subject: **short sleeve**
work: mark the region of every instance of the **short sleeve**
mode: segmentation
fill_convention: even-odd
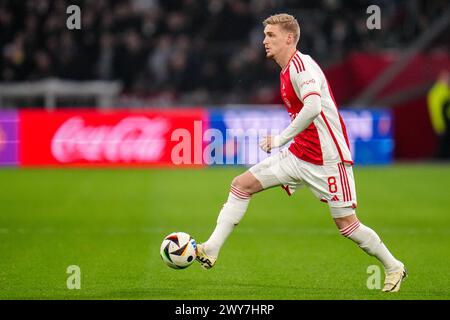
[[[303,104],[304,99],[310,95],[316,95],[321,96],[321,92],[320,88],[321,86],[319,77],[315,75],[316,74],[307,70],[298,72],[300,73],[294,72],[290,74],[292,83],[296,92],[296,93]]]

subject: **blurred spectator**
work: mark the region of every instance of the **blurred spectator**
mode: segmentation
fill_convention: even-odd
[[[116,49],[114,57],[115,77],[123,80],[125,90],[131,90],[135,84],[136,79],[143,70],[143,62],[145,61],[146,55],[141,37],[135,30],[129,31],[123,34]]]
[[[439,139],[439,143],[437,155],[437,158],[442,159],[450,159],[450,80],[448,71],[443,71],[436,82],[433,86],[428,94],[428,105],[431,122],[434,130]]]
[[[103,80],[108,80],[112,79],[113,73],[114,49],[114,38],[112,34],[108,33],[101,34],[100,42],[99,57],[98,55],[96,66],[97,70],[96,77]]]
[[[156,101],[167,101],[167,97],[176,97],[183,101],[189,98],[208,103],[264,101],[273,101],[273,94],[268,93],[276,82],[278,69],[266,61],[262,44],[263,30],[261,23],[268,15],[285,11],[297,16],[302,29],[299,47],[304,52],[312,55],[322,65],[344,58],[351,50],[373,51],[380,49],[402,48],[428,27],[448,6],[447,0],[345,0],[174,0],[20,0],[0,0],[0,81],[18,81],[51,77],[80,80],[96,79],[121,80],[124,84],[126,93],[154,96]],[[382,8],[382,32],[373,32],[366,28],[366,8],[374,3]],[[80,5],[81,11],[81,30],[70,31],[66,27],[66,7],[72,4]],[[448,51],[448,41],[442,40],[433,43]]]
[[[148,61],[148,67],[152,73],[153,77],[154,84],[153,85],[160,89],[161,85],[169,81],[170,74],[169,73],[169,65],[170,57],[172,50],[172,38],[168,35],[163,35],[158,39],[154,50],[150,53]]]

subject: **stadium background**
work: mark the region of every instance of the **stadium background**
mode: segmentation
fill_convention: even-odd
[[[0,2],[0,210],[0,298],[5,299],[82,299],[86,298],[201,299],[392,299],[366,287],[367,267],[376,262],[339,237],[325,207],[304,190],[290,198],[275,188],[255,196],[245,219],[227,243],[217,268],[206,274],[197,265],[180,272],[167,269],[157,256],[162,237],[173,231],[187,231],[201,242],[208,236],[228,192],[230,180],[265,154],[241,154],[243,146],[256,147],[258,131],[246,136],[226,137],[227,130],[258,130],[281,129],[290,121],[280,105],[277,65],[264,57],[261,20],[277,11],[294,14],[301,24],[300,50],[314,57],[324,69],[349,131],[354,156],[360,219],[375,228],[395,253],[405,260],[411,275],[397,299],[449,299],[450,281],[448,277],[449,230],[449,188],[448,141],[448,122],[440,104],[437,112],[429,106],[436,83],[447,83],[445,88],[448,102],[449,40],[449,9],[447,1],[288,1],[274,0],[252,1],[231,0],[27,1],[4,0]],[[179,128],[193,137],[188,144],[192,152],[181,165],[174,165],[172,153],[178,142],[172,135]],[[82,290],[67,290],[67,266],[79,265],[82,273]],[[74,3],[81,8],[81,30],[67,30],[67,8]],[[381,7],[381,30],[369,30],[366,25],[368,5]],[[210,128],[222,133],[223,141],[204,138]],[[203,156],[210,142],[214,142],[215,152]],[[436,115],[445,126],[436,128]]]

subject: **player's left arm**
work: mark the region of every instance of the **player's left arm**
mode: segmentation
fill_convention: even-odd
[[[295,118],[290,124],[281,134],[273,136],[268,136],[262,139],[260,145],[263,150],[269,153],[272,148],[280,147],[284,145],[307,128],[322,111],[319,80],[314,75],[307,71],[304,71],[294,76],[292,80],[295,91],[299,98],[303,103],[303,107]]]

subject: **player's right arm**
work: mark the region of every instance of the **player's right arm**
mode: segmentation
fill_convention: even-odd
[[[307,128],[322,111],[319,77],[308,71],[305,70],[299,73],[296,73],[291,76],[291,80],[297,95],[303,104],[302,108],[295,118],[285,130],[279,135],[263,138],[260,146],[264,151],[269,152],[273,148],[280,147],[284,145]]]
[[[308,127],[320,113],[322,111],[321,102],[321,96],[315,95],[309,95],[304,101],[303,107],[300,111],[296,117],[284,131],[279,135],[274,136],[273,140],[272,147],[280,147],[284,145]]]

